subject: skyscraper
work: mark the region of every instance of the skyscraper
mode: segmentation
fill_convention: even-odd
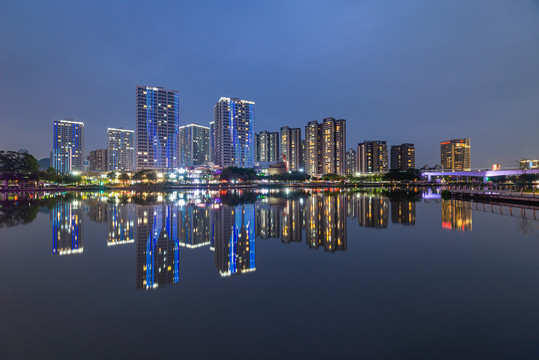
[[[188,124],[190,125],[183,126],[179,128],[179,158],[180,166],[184,167],[191,166],[197,166],[209,161],[209,156],[210,128],[195,124]]]
[[[386,141],[366,141],[363,143],[358,144],[358,149],[357,153],[358,161],[358,171],[362,173],[369,173],[388,172],[388,157]]]
[[[305,130],[306,134],[305,145],[305,164],[307,173],[312,174],[329,174],[331,173],[343,175],[346,173],[345,155],[346,151],[346,121],[343,119],[337,120],[332,117],[323,119],[322,124],[318,124],[316,120],[308,123]]]
[[[346,124],[344,119],[337,120],[332,117],[323,120],[321,133],[322,137],[320,142],[321,146],[322,162],[322,174],[338,174],[343,175],[345,174],[346,128]]]
[[[120,171],[131,171],[135,169],[135,132],[131,130],[108,128],[107,132],[108,154],[108,170],[113,171],[115,170]]]
[[[64,120],[53,120],[53,141],[52,162],[52,166],[58,173],[69,173],[72,171],[82,171],[84,167],[84,124],[81,122],[76,122],[71,119]]]
[[[177,168],[179,164],[177,142],[178,144],[179,120],[179,91],[167,90],[161,87],[153,87],[136,85],[136,109],[137,117],[136,140],[136,147],[137,151],[136,162],[137,169],[146,169],[163,170]]]
[[[214,125],[214,121],[212,121],[210,122],[209,141],[209,160],[210,162],[214,162],[214,130],[215,132]]]
[[[305,170],[307,174],[314,175],[322,173],[321,166],[321,156],[320,152],[321,148],[320,144],[321,134],[320,135],[321,130],[317,121],[311,121],[305,128]]]
[[[256,161],[267,162],[274,162],[279,160],[279,132],[269,132],[264,130],[257,134],[256,135]]]
[[[391,170],[408,171],[406,170],[415,169],[415,148],[414,144],[406,143],[404,144],[391,146]]]
[[[346,174],[353,174],[357,173],[357,151],[351,148],[346,152]]]
[[[213,160],[215,164],[225,167],[234,166],[244,168],[253,168],[255,160],[255,135],[254,131],[255,113],[255,102],[244,100],[237,98],[231,98],[221,97],[214,108],[214,156]]]
[[[447,141],[441,142],[441,165],[444,170],[457,171],[466,171],[471,169],[471,158],[470,153],[471,151],[470,140],[468,137],[463,139],[455,139]]]
[[[281,160],[285,162],[289,171],[299,171],[300,166],[301,152],[301,128],[290,128],[287,126],[280,128],[280,134]]]
[[[89,171],[96,171],[100,172],[107,171],[108,151],[107,149],[98,149],[90,151],[90,155],[87,158],[89,162]]]

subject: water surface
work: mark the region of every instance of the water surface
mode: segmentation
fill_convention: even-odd
[[[263,190],[255,193],[235,192],[200,192],[162,194],[112,193],[67,194],[43,199],[4,194],[0,215],[0,359],[58,358],[75,359],[118,358],[375,358],[539,358],[539,211],[440,199],[436,192],[319,192]]]

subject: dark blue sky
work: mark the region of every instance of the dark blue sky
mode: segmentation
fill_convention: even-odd
[[[304,128],[307,122],[330,116],[347,119],[347,146],[356,148],[358,142],[368,139],[387,140],[389,145],[405,142],[416,143],[417,166],[439,163],[439,144],[441,140],[466,136],[472,138],[472,167],[486,167],[496,161],[509,168],[522,156],[539,157],[539,2],[535,0],[389,1],[142,1],[3,1],[0,15],[0,149],[27,148],[39,158],[48,156],[52,141],[52,120],[70,117],[86,123],[86,151],[105,146],[106,127],[135,128],[135,84],[162,86],[180,91],[180,120],[182,124],[194,122],[207,125],[213,118],[213,107],[220,96],[239,97],[256,102],[256,130],[276,130],[285,125]]]

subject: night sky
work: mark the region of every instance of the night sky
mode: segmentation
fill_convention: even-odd
[[[439,164],[439,141],[452,138],[471,137],[473,168],[485,168],[496,162],[511,168],[523,155],[539,159],[539,2],[530,0],[392,1],[109,1],[3,1],[0,12],[0,149],[27,149],[39,159],[48,156],[52,146],[52,120],[70,117],[85,123],[86,152],[106,145],[106,127],[135,128],[135,84],[161,86],[180,91],[180,122],[207,125],[213,118],[213,106],[221,96],[238,97],[256,102],[256,130],[278,131],[281,126],[301,127],[303,136],[306,122],[330,116],[347,119],[347,148],[365,140],[387,140],[389,145],[411,142],[416,144],[417,166]]]

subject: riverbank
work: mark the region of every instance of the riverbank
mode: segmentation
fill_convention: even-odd
[[[167,191],[190,190],[221,190],[271,188],[317,188],[321,189],[328,188],[389,188],[397,187],[399,188],[422,187],[439,187],[439,184],[427,183],[383,183],[375,182],[353,183],[331,182],[305,182],[291,183],[287,182],[275,183],[224,183],[202,184],[180,184],[176,185],[166,184],[141,184],[122,186],[69,186],[49,187],[27,188],[0,188],[0,192],[18,193],[29,192],[52,192],[79,191]]]

